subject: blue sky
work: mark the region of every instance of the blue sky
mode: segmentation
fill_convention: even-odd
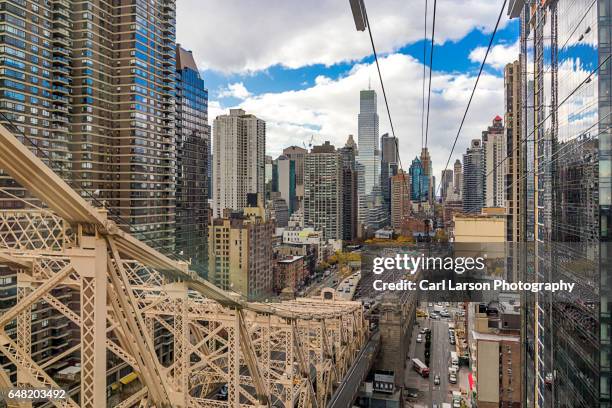
[[[319,64],[293,69],[284,67],[279,64],[255,73],[225,73],[212,69],[206,69],[202,70],[206,85],[209,90],[210,98],[221,101],[223,105],[230,106],[239,103],[239,99],[231,97],[220,97],[220,93],[231,83],[242,82],[251,93],[256,94],[305,89],[314,85],[316,76],[323,75],[332,79],[336,79],[349,73],[355,63],[370,63],[374,61],[374,56],[370,55],[358,61],[344,62],[327,66]],[[448,41],[443,44],[436,44],[434,51],[434,69],[446,72],[477,72],[480,66],[480,62],[470,60],[469,55],[472,50],[480,46],[486,47],[490,39],[490,33],[484,33],[478,29],[473,29],[469,34],[457,41]],[[503,29],[496,33],[496,44],[509,44],[515,42],[519,34],[518,20],[511,22]],[[395,52],[411,56],[423,63],[423,39],[401,47]],[[502,75],[502,71],[487,65],[486,70],[495,75]],[[428,51],[426,65],[429,65],[429,57],[430,39],[427,43]]]
[[[177,10],[177,39],[184,47],[193,51],[209,92],[209,122],[232,107],[241,107],[266,121],[267,154],[276,157],[285,146],[307,144],[312,137],[317,144],[329,139],[336,146],[343,145],[349,133],[357,136],[357,117],[359,106],[359,90],[368,88],[368,82],[377,91],[381,134],[390,130],[367,33],[355,31],[348,0],[268,0],[264,7],[257,0],[180,0]],[[503,0],[440,0],[438,4],[431,101],[429,146],[436,176],[443,168]],[[425,0],[365,0],[375,40],[403,162],[408,163],[421,149],[421,98],[423,62],[423,16]],[[452,160],[460,158],[472,138],[478,137],[496,115],[503,115],[503,66],[518,57],[518,21],[508,21],[505,13],[486,67]],[[430,18],[433,1],[429,1]]]

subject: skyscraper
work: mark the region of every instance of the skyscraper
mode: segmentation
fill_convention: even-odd
[[[429,194],[429,182],[427,178],[424,173],[421,161],[418,157],[415,157],[412,162],[409,169],[410,182],[411,194],[411,200],[414,202],[422,202],[427,201]]]
[[[278,191],[287,204],[289,217],[297,208],[296,183],[296,161],[289,159],[286,155],[281,155],[276,160],[278,183],[277,182]]]
[[[505,207],[505,167],[508,163],[505,159],[506,151],[506,142],[504,134],[504,128],[501,116],[496,116],[493,120],[492,126],[489,126],[487,130],[482,132],[482,140],[484,155],[485,189],[485,207]]]
[[[176,179],[176,250],[183,253],[184,258],[191,259],[191,264],[194,270],[205,276],[207,267],[208,185],[208,161],[210,142],[210,129],[208,125],[207,110],[208,94],[191,53],[177,46],[176,141],[177,174]]]
[[[471,145],[463,156],[463,211],[466,213],[480,213],[484,203],[484,155],[481,139],[472,139]]]
[[[461,161],[457,158],[454,164],[454,180],[453,185],[455,194],[460,198],[461,198],[462,191],[463,187],[463,170]]]
[[[442,171],[441,180],[441,196],[443,201],[446,199],[447,195],[453,188],[453,170],[449,169],[446,169]]]
[[[508,231],[507,238],[509,242],[523,242],[521,230],[520,209],[525,204],[520,202],[524,199],[524,180],[522,166],[521,143],[521,81],[520,62],[517,60],[506,65],[504,72],[505,94],[505,125],[507,161],[505,176],[504,190],[506,199],[507,229]]]
[[[343,234],[343,186],[341,182],[343,169],[342,158],[340,154],[327,140],[323,145],[313,147],[310,153],[306,155],[304,166],[304,226],[313,228],[317,231],[322,232],[324,239],[342,240]]]
[[[0,110],[5,116],[1,122],[85,198],[109,209],[109,218],[155,248],[167,253],[175,249],[175,208],[176,178],[175,123],[176,85],[175,2],[171,0],[136,1],[85,0],[77,2],[61,1],[0,1],[0,17],[3,29],[0,39]],[[36,362],[42,363],[68,349],[75,330],[69,320],[41,302],[33,306],[32,343],[37,349],[31,354]],[[9,268],[0,268],[4,307],[14,300],[16,279]],[[0,177],[0,186],[20,197],[24,190],[3,173]],[[71,308],[76,302],[69,291],[59,290],[52,295]],[[20,208],[21,202],[2,195],[0,201],[1,208]]]
[[[382,201],[380,181],[380,168],[381,164],[379,146],[379,118],[377,112],[377,96],[375,90],[362,90],[360,93],[360,112],[358,116],[358,145],[359,147],[357,161],[358,165],[358,178],[359,212],[358,216],[360,224],[373,228],[378,228],[378,219],[382,205]]]
[[[351,241],[357,238],[357,225],[358,203],[356,159],[357,150],[350,134],[346,144],[343,148],[338,149],[342,159],[342,164],[343,218],[343,240]]]
[[[38,5],[27,2],[1,2],[6,31],[3,35],[0,56],[4,68],[0,76],[4,88],[0,95],[0,108],[19,130],[4,122],[17,136],[23,135],[37,145],[37,154],[85,197],[105,202],[115,220],[125,229],[130,224],[139,237],[157,248],[169,251],[174,249],[175,235],[175,174],[176,168],[174,147],[175,95],[175,22],[174,1],[158,0],[148,3],[127,0],[119,3],[104,0],[99,4],[92,1],[66,2]],[[18,187],[8,180],[2,184],[14,190]],[[112,24],[98,24],[91,21],[112,21]],[[121,41],[112,40],[121,34]]]
[[[426,195],[424,201],[431,203],[433,202],[435,193],[432,165],[431,158],[427,147],[423,147],[421,152],[420,159],[423,175],[423,180],[425,183],[425,189]]]
[[[242,210],[246,205],[246,198],[248,193],[264,193],[265,167],[265,122],[254,115],[245,113],[243,109],[231,109],[229,115],[222,115],[215,118],[213,126],[214,138],[213,207],[214,217],[220,217],[227,208],[238,211]]]
[[[381,189],[385,210],[390,214],[391,206],[391,177],[397,174],[399,163],[397,138],[386,133],[380,138],[381,148]]]
[[[411,204],[410,195],[410,176],[401,170],[391,178],[391,226],[395,229],[400,229],[404,220],[410,215]]]
[[[309,152],[305,149],[298,146],[291,146],[283,149],[283,155],[292,160],[295,164],[295,175],[296,193],[297,203],[293,211],[295,211],[301,208],[304,192],[304,157]]]
[[[521,139],[525,142],[521,152],[525,167],[527,208],[521,208],[522,217],[526,217],[524,239],[533,238],[535,247],[532,255],[533,275],[525,278],[549,282],[561,272],[564,280],[575,282],[577,286],[571,295],[544,293],[537,293],[527,299],[525,306],[525,351],[526,404],[537,408],[553,406],[590,407],[610,407],[612,392],[610,329],[610,235],[612,194],[610,113],[612,86],[610,66],[611,11],[609,1],[578,2],[561,0],[550,2],[534,2],[512,1],[509,10],[512,17],[520,17],[521,47]]]

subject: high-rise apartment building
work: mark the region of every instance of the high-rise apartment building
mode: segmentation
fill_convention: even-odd
[[[288,211],[290,215],[297,210],[298,202],[296,192],[296,161],[289,159],[286,155],[281,155],[275,160],[277,179],[277,187],[281,197],[284,199],[288,206]]]
[[[297,198],[296,207],[292,210],[294,211],[298,210],[302,204],[304,192],[304,160],[305,156],[308,152],[307,150],[298,146],[291,146],[283,149],[283,155],[290,159],[290,160],[294,162],[295,170],[296,200]]]
[[[443,201],[446,200],[447,194],[453,190],[453,170],[451,169],[446,169],[442,171],[441,178],[441,196]]]
[[[206,276],[207,263],[208,189],[208,160],[210,145],[210,129],[208,125],[207,110],[208,94],[192,54],[178,46],[176,57],[177,65],[176,122],[176,161],[177,165],[176,186],[176,249],[185,259],[190,259],[192,268],[202,275]]]
[[[111,216],[125,229],[130,224],[133,232],[153,246],[166,250],[174,250],[176,153],[174,147],[175,91],[175,1],[159,0],[144,2],[127,0],[122,2],[62,1],[37,3],[3,1],[1,11],[5,27],[0,55],[3,68],[0,78],[3,88],[0,94],[0,109],[17,128],[3,121],[25,144],[36,143],[38,155],[86,198],[93,197],[111,209]],[[14,183],[4,179],[3,184],[14,190]],[[14,206],[15,202],[5,202],[6,206]]]
[[[351,241],[357,238],[358,216],[358,202],[356,158],[357,152],[356,146],[352,140],[352,136],[349,135],[346,145],[338,150],[341,156],[342,162],[342,191],[343,196],[342,200],[343,212],[343,230],[342,239],[346,241]]]
[[[379,119],[377,111],[377,93],[373,90],[361,90],[360,95],[360,112],[358,116],[358,171],[359,221],[362,225],[373,228],[378,228],[380,214],[382,210],[384,216],[384,209],[379,208],[382,204],[382,198],[380,182],[380,169],[381,165],[379,145]]]
[[[471,145],[463,156],[463,211],[466,213],[480,213],[484,203],[484,154],[481,139],[472,139]]]
[[[507,159],[506,157],[504,192],[505,192],[508,235],[508,242],[522,242],[525,240],[521,236],[520,208],[524,206],[523,200],[524,182],[521,154],[522,147],[521,132],[521,81],[520,62],[517,60],[506,65],[504,70],[505,110],[505,127]]]
[[[401,229],[403,221],[410,215],[411,203],[410,195],[411,197],[410,178],[402,169],[396,175],[391,178],[391,226],[395,229]]]
[[[305,156],[304,171],[304,226],[322,232],[324,240],[341,240],[343,236],[343,186],[341,182],[343,170],[342,157],[335,147],[326,141],[323,145],[314,146],[309,154]]]
[[[231,109],[229,115],[220,115],[214,120],[213,129],[214,144],[213,199],[213,213],[216,218],[221,217],[225,208],[239,211],[246,207],[246,198],[249,193],[264,193],[265,169],[265,122],[254,115],[245,113],[243,109]]]
[[[108,208],[110,218],[149,244],[165,252],[175,250],[176,137],[175,130],[176,84],[175,4],[174,0],[72,1],[0,1],[0,18],[3,30],[0,39],[0,110],[4,116],[0,121],[85,198]],[[48,305],[40,303],[33,306],[32,355],[35,361],[42,363],[66,350],[79,329]],[[3,268],[0,279],[7,294],[14,294],[14,271]],[[0,174],[0,186],[20,197],[26,193],[7,176]],[[67,289],[52,294],[64,305],[78,307],[78,301]],[[1,208],[20,208],[22,204],[3,195],[0,199]],[[15,296],[2,297],[11,303]]]
[[[496,116],[493,120],[492,126],[489,126],[487,130],[482,132],[482,140],[484,155],[485,189],[485,207],[505,207],[505,169],[508,163],[505,159],[506,151],[506,142],[504,132],[504,128],[501,116]]]
[[[219,287],[227,290],[231,290],[253,300],[262,299],[271,294],[273,289],[272,240],[274,232],[274,223],[266,217],[264,208],[253,202],[246,205],[242,212],[233,212],[226,210],[226,214],[220,218],[215,218],[209,228],[209,280]]]
[[[381,191],[382,193],[384,206],[387,212],[390,213],[391,207],[391,177],[397,174],[399,165],[398,142],[397,138],[385,133],[380,137],[381,149]]]
[[[520,209],[525,220],[525,239],[535,241],[532,258],[533,274],[524,278],[540,281],[554,280],[561,273],[565,281],[576,282],[576,287],[571,294],[536,293],[525,302],[525,349],[526,406],[610,407],[612,403],[612,350],[610,344],[610,235],[612,196],[610,109],[612,102],[612,73],[610,69],[612,10],[609,1],[576,2],[567,0],[545,2],[510,1],[510,17],[520,17],[521,47],[520,67],[521,95],[521,139],[525,142],[521,152],[525,167],[527,207]]]
[[[274,192],[273,185],[273,166],[274,166],[272,157],[266,154],[265,159],[264,172],[264,179],[265,199],[270,201],[273,190]]]

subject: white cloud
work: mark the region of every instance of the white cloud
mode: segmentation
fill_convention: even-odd
[[[520,53],[520,47],[518,39],[514,44],[497,44],[492,47],[487,58],[487,64],[497,69],[503,69],[507,63],[509,63],[517,59]],[[470,52],[469,59],[473,62],[481,63],[485,56],[487,47],[477,47]]]
[[[292,68],[318,64],[330,65],[344,61],[358,60],[371,54],[370,45],[366,33],[356,32],[348,0],[270,0],[263,2],[252,0],[179,0],[177,4],[177,39],[185,47],[192,50],[201,69],[209,68],[224,72],[250,72],[262,70],[278,64]],[[380,53],[389,53],[406,44],[421,40],[423,33],[423,10],[425,1],[387,0],[366,1],[374,38]],[[476,27],[487,32],[492,30],[503,0],[453,0],[438,4],[436,19],[436,41],[440,43],[450,40],[459,40]],[[504,17],[502,27],[509,21]],[[429,5],[431,18],[432,4],[430,0]]]
[[[308,144],[312,134],[316,144],[329,140],[338,147],[343,146],[349,134],[354,134],[357,141],[357,116],[359,108],[359,90],[367,88],[369,78],[378,95],[378,106],[381,134],[390,130],[375,66],[371,64],[359,64],[345,77],[335,80],[330,79],[320,80],[311,87],[305,89],[249,96],[239,106],[267,121],[267,154],[277,157],[285,146]],[[392,54],[380,60],[392,116],[399,141],[403,165],[407,169],[415,155],[420,154],[421,142],[421,85],[422,65],[410,56],[399,54]],[[429,145],[437,180],[444,166],[475,80],[474,75],[438,73],[433,71]],[[503,115],[503,79],[489,74],[483,74],[451,163],[464,152],[471,139],[480,137],[481,131],[489,125],[496,114]],[[216,115],[227,110],[221,111],[219,104],[212,100],[209,106],[211,122]]]
[[[235,83],[229,84],[228,83],[227,88],[221,90],[218,94],[220,98],[228,97],[232,97],[243,100],[250,96],[251,94],[242,82]]]

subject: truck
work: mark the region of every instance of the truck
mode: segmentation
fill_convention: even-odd
[[[416,358],[413,358],[412,361],[414,370],[420,374],[423,378],[427,378],[429,375],[430,370],[429,369],[422,361]]]
[[[454,408],[458,408],[461,406],[462,396],[461,392],[457,391],[453,391],[452,394],[452,398],[453,406]]]
[[[451,351],[450,353],[450,357],[451,365],[454,367],[458,368],[459,364],[458,356],[456,352],[455,351]]]

